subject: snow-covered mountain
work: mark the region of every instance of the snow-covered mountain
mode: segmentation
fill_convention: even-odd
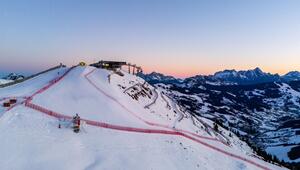
[[[142,78],[148,82],[152,83],[165,82],[178,83],[182,82],[182,80],[177,78],[175,78],[172,76],[166,76],[160,73],[154,72],[151,73],[146,75],[142,73],[138,73],[138,76]]]
[[[215,73],[212,77],[217,80],[224,82],[231,82],[239,84],[253,84],[269,82],[280,81],[280,76],[277,74],[272,74],[263,72],[260,68],[256,68],[252,70],[242,71],[230,70],[226,70],[219,72]]]
[[[71,68],[61,68],[50,71],[18,84],[0,89],[1,104],[0,111],[0,161],[1,169],[110,169],[240,169],[285,169],[276,165],[265,162],[244,142],[231,132],[219,126],[203,116],[194,115],[176,103],[174,99],[166,94],[164,89],[158,89],[150,85],[140,78],[122,71],[122,74],[102,69],[97,69],[93,67],[77,67]],[[81,132],[77,134],[72,131],[70,118],[78,113],[83,120]],[[11,98],[17,99],[17,103],[9,108],[2,107],[2,103]]]
[[[175,99],[179,105],[189,112],[222,124],[223,127],[228,129],[237,134],[246,141],[251,144],[253,148],[259,148],[270,154],[274,155],[280,160],[287,162],[292,162],[300,164],[300,120],[300,81],[283,81],[252,84],[226,84],[223,82],[214,81],[213,77],[197,76],[196,77],[188,78],[181,83],[164,83],[162,82],[153,84],[159,89],[163,90],[165,94]],[[229,77],[241,77],[241,74],[249,78],[251,74],[255,77],[264,75],[268,75],[257,69],[255,71],[239,72],[232,70],[217,73],[213,75],[226,80]],[[294,78],[295,74],[290,76]]]
[[[152,84],[157,83],[170,83],[180,85],[184,84],[189,85],[196,83],[220,85],[247,85],[263,83],[280,82],[285,82],[296,81],[300,80],[300,72],[296,71],[289,72],[285,75],[281,76],[278,74],[274,74],[263,72],[260,68],[256,68],[252,70],[244,70],[238,71],[234,70],[226,70],[217,72],[212,75],[198,75],[184,79],[178,79],[171,76],[166,76],[160,73],[155,72],[148,74],[142,74],[138,75],[143,78],[148,82]]]
[[[26,78],[22,75],[14,73],[12,73],[8,74],[9,75],[2,77],[4,78],[0,78],[0,85],[1,85],[13,82],[14,81],[23,79]]]
[[[22,75],[14,73],[11,73],[6,76],[1,79],[16,81],[14,80],[20,80],[26,78]]]
[[[287,81],[299,81],[300,79],[300,72],[296,71],[292,71],[288,73],[283,76],[282,78]]]

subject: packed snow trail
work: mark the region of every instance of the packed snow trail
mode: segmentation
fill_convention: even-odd
[[[125,89],[123,93],[125,93],[131,89],[132,89],[137,86],[140,85],[141,85],[141,83],[137,83]]]
[[[69,69],[61,76],[56,77],[52,80],[45,86],[40,89],[39,89],[35,92],[29,97],[4,97],[0,99],[0,102],[5,100],[15,98],[20,99],[20,98],[24,100],[20,102],[18,102],[7,109],[6,109],[2,115],[11,110],[17,106],[21,105],[25,103],[25,104],[29,101],[31,101],[33,97],[40,93],[44,92],[45,91],[52,86],[64,78],[71,70],[75,68],[75,66]],[[54,70],[53,68],[48,70],[50,70],[50,71]],[[46,71],[42,72],[45,73],[45,72]]]
[[[31,95],[42,87],[43,87],[50,82],[49,81],[53,80],[60,76],[67,71],[68,68],[62,67],[57,69],[49,71],[29,79],[23,82],[19,83],[9,86],[1,88],[0,89],[0,96],[3,97],[14,97],[27,96],[31,96]]]
[[[133,132],[141,133],[160,134],[179,136],[189,139],[200,144],[216,151],[224,154],[228,156],[248,163],[265,170],[270,170],[267,167],[257,163],[254,161],[231,153],[214,146],[202,141],[198,138],[193,137],[184,132],[171,130],[150,129],[138,128],[130,127],[115,125],[103,122],[82,119],[88,124],[94,126],[110,129],[122,131]],[[33,97],[44,92],[52,86],[57,83],[65,77],[73,68],[71,68],[62,76],[57,79],[54,79],[54,81],[52,81],[47,85],[39,90],[30,97],[25,101],[25,106],[39,111],[53,117],[60,118],[70,119],[71,117],[66,115],[60,114],[29,102],[31,102],[33,98]],[[111,95],[110,98],[114,98]]]
[[[166,103],[166,107],[169,109],[171,109],[171,107],[169,103],[162,92],[160,92],[160,94],[162,98]]]
[[[270,170],[270,168],[266,167],[246,158],[231,153],[216,147],[200,140],[194,137],[188,135],[184,133],[177,131],[160,130],[152,129],[147,129],[130,127],[115,125],[110,124],[103,122],[94,121],[90,120],[82,119],[84,121],[89,125],[104,128],[116,130],[130,132],[142,133],[155,134],[161,134],[168,135],[181,136],[183,137],[191,140],[207,147],[216,151],[224,154],[230,157],[232,157],[246,162],[264,170]],[[28,101],[25,104],[25,106],[41,112],[53,117],[60,119],[68,119],[72,120],[72,116],[67,116],[44,108],[40,106],[33,104]]]
[[[0,100],[0,101],[2,105],[5,100],[16,99],[17,99],[17,103],[13,104],[9,107],[8,108],[4,108],[0,114],[0,118],[1,117],[7,112],[18,106],[19,106],[25,103],[25,99],[26,100],[34,93],[35,93],[47,84],[47,85],[53,81],[59,79],[61,71],[65,72],[66,68],[61,66],[57,66],[52,68],[51,68],[31,76],[26,79],[26,81],[19,82],[15,84],[10,84],[9,86],[1,87],[0,90],[0,95],[3,96]],[[44,77],[44,75],[44,74],[49,75]]]
[[[144,107],[144,108],[149,109],[150,107],[151,106],[156,103],[156,102],[158,98],[158,93],[154,87],[154,90],[152,91],[154,94],[154,98],[152,102],[145,106]]]
[[[52,67],[48,69],[35,74],[24,78],[20,80],[17,80],[9,82],[4,84],[0,84],[0,88],[4,88],[6,87],[16,85],[14,84],[19,84],[28,80],[36,77],[45,73],[55,70],[59,68],[66,67],[62,65],[58,65],[53,67]]]
[[[107,93],[94,83],[88,76],[92,74],[96,69],[93,69],[85,75],[85,77],[92,86],[96,88],[95,89],[113,101],[119,105],[129,113],[143,122],[148,125],[156,127],[164,128],[169,129],[175,131],[179,131],[185,133],[187,133],[196,137],[203,139],[211,140],[219,142],[227,146],[228,146],[228,144],[215,138],[207,137],[202,136],[188,131],[179,129],[175,129],[167,125],[164,125],[148,121],[139,116],[134,112],[133,112],[124,105],[121,103],[116,99],[112,96]]]
[[[62,80],[68,73],[76,67],[77,66],[74,66],[72,67],[66,71],[63,75],[50,81],[49,84],[44,87],[40,89],[34,93],[29,97],[30,99],[30,100],[35,96],[38,94],[42,93],[51,87],[55,84]]]

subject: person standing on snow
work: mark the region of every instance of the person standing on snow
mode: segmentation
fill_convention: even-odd
[[[108,83],[110,84],[111,79],[111,75],[110,73],[107,77],[108,79]]]
[[[80,117],[77,113],[73,118],[73,130],[76,134],[77,133],[80,131]]]

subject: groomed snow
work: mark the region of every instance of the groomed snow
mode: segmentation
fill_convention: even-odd
[[[57,128],[60,120],[20,105],[7,112],[2,110],[3,115],[0,119],[0,161],[1,169],[62,169],[66,170],[83,169],[189,169],[231,169],[257,169],[259,168],[241,160],[223,154],[204,145],[180,136],[157,134],[150,134],[119,131],[84,125],[80,134],[74,134],[70,128]],[[62,80],[42,93],[33,97],[33,103],[66,115],[73,116],[76,112],[86,119],[125,126],[158,129],[159,127],[150,126],[138,118],[172,127],[189,131],[203,136],[215,138],[215,134],[209,134],[204,130],[194,125],[189,113],[181,112],[171,100],[167,99],[172,107],[168,108],[164,99],[159,94],[155,104],[147,109],[143,107],[152,101],[154,97],[149,98],[145,97],[138,100],[132,99],[121,87],[127,88],[137,83],[145,83],[141,79],[123,72],[126,76],[122,77],[105,70],[101,70],[90,67],[76,67]],[[33,79],[8,88],[0,89],[1,98],[11,96],[29,96],[66,71],[65,68],[49,72]],[[265,162],[252,156],[253,154],[250,148],[234,136],[230,140],[231,146],[226,146],[220,142],[202,139],[202,141],[227,152],[246,158],[270,169],[283,169],[279,167]],[[184,117],[180,122],[178,118],[182,113]],[[225,129],[221,129],[225,135],[229,135]],[[109,84],[107,75],[112,75]],[[213,124],[207,120],[203,119],[209,125]],[[100,88],[107,94],[101,93]],[[153,86],[148,88],[154,90]]]

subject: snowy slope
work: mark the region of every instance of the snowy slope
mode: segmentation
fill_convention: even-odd
[[[12,80],[0,79],[0,86],[2,84],[6,84],[12,82]]]
[[[42,75],[35,77],[24,82],[20,83],[10,86],[4,88],[0,88],[0,95],[2,99],[2,97],[15,96],[28,96],[32,94],[36,91],[41,88],[47,84],[52,80],[57,77],[62,75],[66,70],[68,68],[61,67],[63,68],[56,69],[52,71],[50,71]]]
[[[185,84],[166,84],[160,83],[153,85],[162,90],[169,96],[176,100],[184,108],[196,116],[205,117],[211,120],[218,122],[224,127],[241,136],[252,145],[252,148],[257,148],[270,154],[285,162],[298,163],[299,167],[300,155],[299,149],[300,145],[300,81],[288,82],[277,82],[249,85],[225,85],[207,82],[205,83],[191,80]]]
[[[123,72],[124,77],[106,70],[96,69],[92,67],[75,67],[62,78],[58,78],[66,72],[65,68],[49,72],[17,85],[0,89],[1,102],[6,101],[5,97],[26,97],[17,99],[24,102],[18,104],[9,110],[1,107],[0,114],[0,148],[1,152],[0,159],[1,168],[8,169],[223,169],[283,169],[257,158],[249,147],[235,136],[229,138],[229,132],[221,128],[222,134],[212,130],[212,122],[206,119],[196,119],[177,105],[160,91],[146,83],[140,78]],[[43,113],[51,114],[55,112],[60,115],[72,116],[77,112],[86,121],[80,134],[76,134],[64,125],[62,129],[57,128],[59,123],[63,121]],[[25,106],[37,105],[45,110],[41,112]],[[127,131],[109,127],[126,127]],[[94,125],[88,122],[100,122]],[[104,126],[100,123],[104,123],[111,126]]]

